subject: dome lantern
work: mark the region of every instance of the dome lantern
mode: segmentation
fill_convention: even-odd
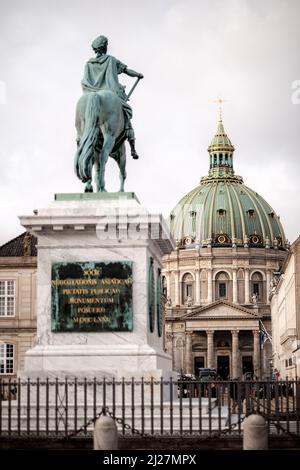
[[[215,177],[219,177],[234,176],[233,161],[234,146],[233,146],[224,129],[223,123],[221,119],[219,120],[217,131],[208,148],[210,159],[210,163],[209,176]]]

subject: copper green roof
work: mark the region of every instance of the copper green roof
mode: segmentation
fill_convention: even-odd
[[[208,176],[202,178],[199,185],[182,198],[171,213],[169,221],[172,234],[180,247],[209,246],[248,246],[285,248],[286,242],[285,234],[279,219],[272,207],[256,192],[244,185],[242,177],[234,175],[233,166],[233,156],[234,148],[224,130],[223,124],[220,120],[217,132],[208,149],[210,156],[210,168]]]

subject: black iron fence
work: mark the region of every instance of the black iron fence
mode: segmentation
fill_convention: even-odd
[[[63,380],[56,379],[34,380],[0,380],[0,436],[14,436],[18,435],[60,437],[70,438],[76,435],[90,435],[93,430],[93,423],[101,413],[109,414],[117,421],[119,432],[124,435],[197,435],[201,436],[242,435],[244,418],[253,413],[260,413],[267,419],[270,434],[300,436],[300,381],[214,381],[180,380],[137,380],[73,379],[67,378]]]

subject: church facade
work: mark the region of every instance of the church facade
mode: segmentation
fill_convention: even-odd
[[[256,192],[244,185],[242,177],[235,175],[233,165],[234,148],[224,129],[223,123],[220,117],[217,132],[209,147],[209,174],[201,179],[200,184],[180,200],[170,215],[169,222],[177,247],[171,254],[164,257],[163,286],[167,299],[165,320],[166,348],[173,358],[173,369],[188,374],[197,374],[201,367],[215,368],[222,379],[242,377],[246,374],[260,378],[269,377],[272,355],[271,333],[270,288],[273,273],[278,271],[284,262],[289,247],[279,218],[269,204]]]

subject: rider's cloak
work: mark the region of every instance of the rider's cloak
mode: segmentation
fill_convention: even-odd
[[[124,72],[127,66],[112,56],[108,55],[103,55],[100,57],[91,58],[86,64],[83,79],[81,83],[84,92],[94,92],[105,89],[115,92],[119,97],[121,99],[124,112],[130,120],[132,117],[132,109],[124,99],[124,93],[118,79],[118,74]]]

